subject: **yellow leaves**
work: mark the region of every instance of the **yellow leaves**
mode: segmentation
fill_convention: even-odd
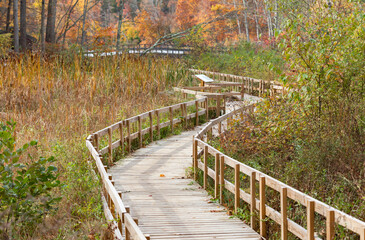
[[[225,8],[224,7],[222,4],[215,4],[217,5],[214,5],[211,7],[211,11],[219,11]]]

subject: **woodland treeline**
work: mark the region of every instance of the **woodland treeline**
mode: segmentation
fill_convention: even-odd
[[[207,44],[211,45],[231,43],[243,38],[248,41],[258,41],[269,42],[273,39],[275,30],[279,28],[284,18],[280,12],[280,8],[285,5],[279,0],[272,1],[262,0],[227,0],[223,1],[215,0],[19,0],[0,0],[0,33],[2,45],[11,44],[16,52],[30,49],[43,51],[48,47],[52,49],[63,49],[73,45],[95,47],[105,46],[114,47],[119,44],[126,44],[153,43],[158,39],[169,34],[177,34],[173,39],[175,43],[184,44]],[[304,4],[308,6],[309,2],[304,1],[298,5]],[[189,36],[181,39],[181,35]]]

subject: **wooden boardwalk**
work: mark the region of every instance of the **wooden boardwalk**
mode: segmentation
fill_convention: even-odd
[[[183,240],[192,239],[249,239],[256,240],[261,239],[260,235],[238,219],[230,218],[227,214],[225,208],[216,203],[212,203],[209,196],[197,183],[185,177],[185,169],[192,165],[192,137],[197,131],[189,131],[177,136],[158,141],[138,150],[126,159],[121,160],[107,172],[113,175],[116,189],[122,192],[123,202],[132,209],[131,215],[138,219],[139,225],[143,233],[151,235],[151,239],[179,239]]]

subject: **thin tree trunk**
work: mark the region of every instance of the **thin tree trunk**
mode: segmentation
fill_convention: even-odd
[[[25,52],[27,49],[27,38],[26,23],[27,25],[26,16],[26,0],[20,0],[20,45],[23,52]]]
[[[11,10],[12,0],[9,0],[8,3],[7,13],[6,22],[6,32],[10,32],[10,26]]]
[[[81,45],[82,49],[85,41],[86,35],[85,28],[86,20],[87,10],[88,0],[86,0],[86,3],[84,5],[83,20],[82,27]]]
[[[241,26],[238,14],[236,14],[237,23],[238,29],[238,33],[240,37],[241,35]],[[233,1],[234,7],[235,10],[236,8],[236,1],[235,0]]]
[[[275,9],[274,24],[274,29],[280,29],[279,16],[278,4],[278,0],[275,0]]]
[[[272,32],[272,22],[271,13],[269,9],[267,1],[265,1],[265,10],[267,19],[268,35],[269,39],[271,39],[273,35]]]
[[[56,14],[56,10],[57,0],[49,0],[48,7],[47,23],[46,30],[46,39],[45,37],[46,42],[53,43],[55,43],[55,26]]]
[[[42,5],[41,12],[41,18],[40,35],[40,46],[41,52],[45,53],[45,0],[42,0],[41,7]]]
[[[18,0],[14,0],[13,3],[14,3],[13,8],[13,13],[14,31],[14,51],[17,53],[19,53],[19,31],[18,14]]]
[[[256,28],[256,31],[257,41],[260,41],[260,30],[259,32],[260,28],[258,18],[258,13],[259,9],[257,0],[254,0],[255,8],[254,12],[255,16],[254,16]]]
[[[246,0],[242,0],[245,10],[244,11],[244,16],[245,28],[247,41],[250,42],[249,34],[249,30],[248,19],[247,20],[248,16],[248,5]]]
[[[119,12],[118,21],[117,36],[116,47],[116,51],[118,55],[119,53],[119,47],[121,34],[121,30],[123,18],[124,2],[124,0],[120,0],[119,5],[119,9],[118,14]]]
[[[79,0],[75,0],[77,1],[72,5],[67,14],[65,29],[67,29],[69,27],[70,15],[72,14],[73,10],[77,4]],[[64,48],[65,44],[66,35],[67,31],[65,30],[63,33],[62,48]]]

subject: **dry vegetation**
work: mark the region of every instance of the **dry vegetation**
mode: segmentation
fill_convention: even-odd
[[[100,200],[98,179],[90,170],[89,157],[84,146],[84,139],[89,134],[119,120],[157,107],[171,104],[179,100],[167,91],[183,80],[187,74],[182,64],[178,60],[145,58],[139,59],[124,57],[100,58],[84,59],[78,55],[71,55],[45,58],[35,55],[3,59],[0,63],[0,122],[12,119],[17,122],[17,146],[34,139],[39,141],[41,146],[36,154],[45,156],[54,155],[57,160],[56,165],[61,173],[60,178],[65,185],[56,194],[63,197],[54,216],[47,216],[43,225],[38,227],[35,236],[23,234],[22,239],[33,239],[38,237],[44,239],[97,239],[104,236],[107,228],[103,218]],[[28,158],[21,161],[32,161]]]

